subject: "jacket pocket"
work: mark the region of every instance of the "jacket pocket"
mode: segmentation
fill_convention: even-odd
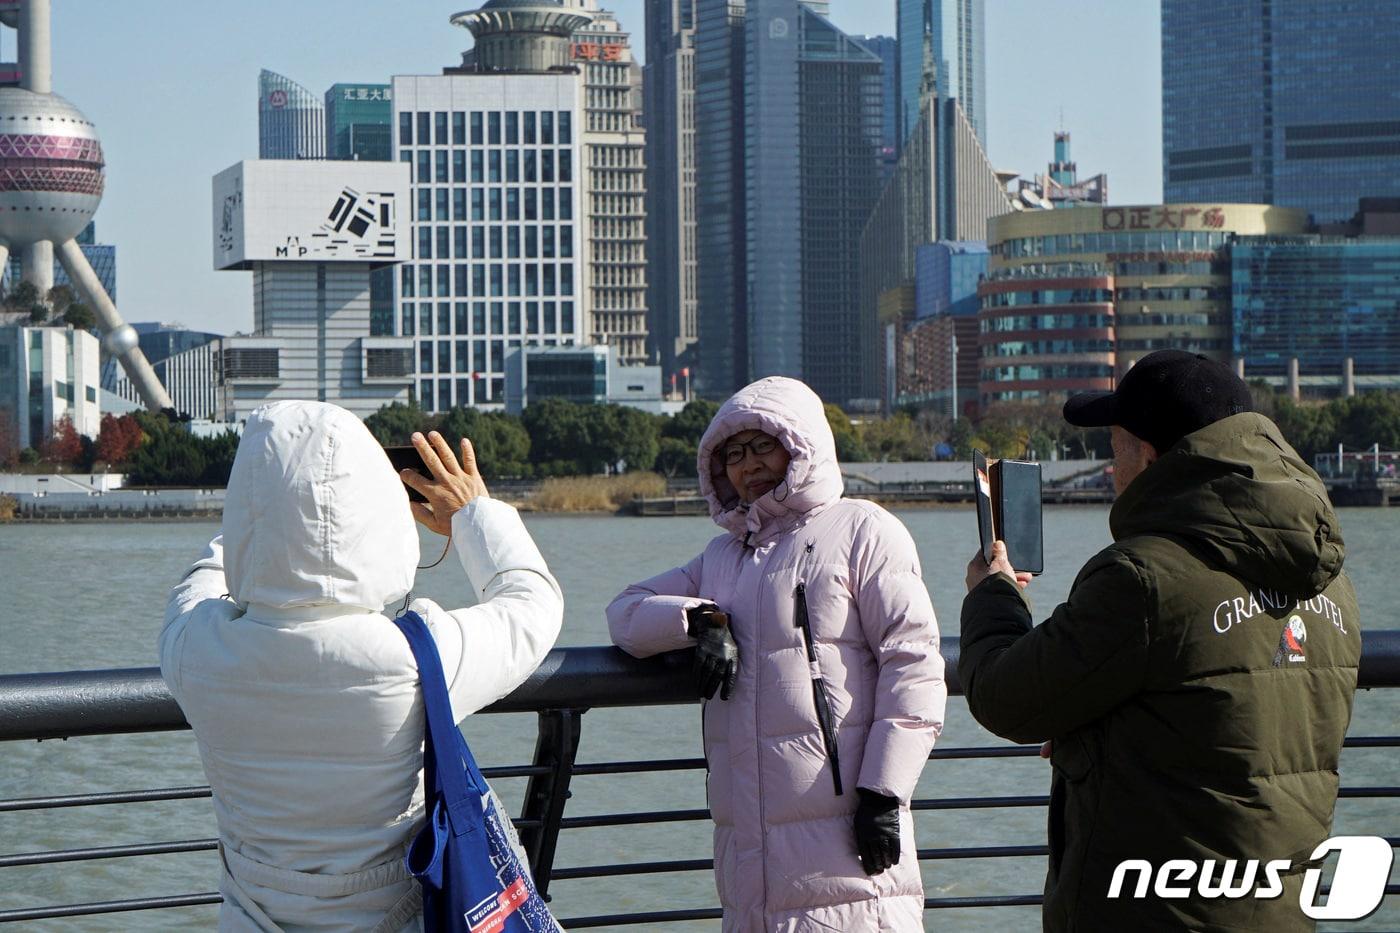
[[[795,625],[801,631],[812,676],[812,684],[815,709],[825,751],[829,761],[836,796],[843,795],[836,730],[826,687],[820,674],[807,607],[805,581],[797,584],[795,596]]]

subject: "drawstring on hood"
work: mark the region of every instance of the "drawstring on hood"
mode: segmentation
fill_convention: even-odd
[[[820,398],[801,381],[784,377],[769,377],[746,386],[724,403],[701,438],[697,459],[700,490],[709,503],[712,520],[750,546],[764,542],[782,529],[840,499],[845,487],[836,456],[835,442]],[[721,448],[730,437],[748,430],[760,430],[778,440],[792,457],[785,478],[776,487],[747,505],[728,479]]]
[[[353,607],[375,612],[402,599],[411,589],[419,556],[419,543],[405,488],[379,445],[356,415],[334,405],[289,400],[260,407],[248,419],[230,476],[223,520],[225,572],[229,592],[238,605],[283,612],[290,621],[320,616],[314,607]]]

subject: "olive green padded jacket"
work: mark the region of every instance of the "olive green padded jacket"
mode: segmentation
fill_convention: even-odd
[[[1066,602],[1038,627],[1019,588],[1005,574],[989,578],[969,594],[962,609],[959,673],[972,713],[988,730],[1018,743],[1053,740],[1048,869],[1043,916],[1046,931],[1161,930],[1242,931],[1312,929],[1298,906],[1304,860],[1330,833],[1338,785],[1338,762],[1351,711],[1361,644],[1356,597],[1342,569],[1345,548],[1321,479],[1305,465],[1268,418],[1252,413],[1232,416],[1189,435],[1138,476],[1116,502],[1109,519],[1114,543],[1084,565]],[[1187,897],[1160,897],[1155,873],[1143,898],[1135,897],[1140,872],[1126,873],[1117,898],[1108,898],[1116,866],[1128,859],[1147,860],[1155,870],[1168,860],[1215,861],[1205,887],[1216,887],[1233,859],[1233,885],[1247,888],[1245,896],[1208,898],[1200,892],[1202,868],[1176,885]],[[1264,862],[1289,859],[1282,897],[1255,897],[1255,888],[1267,888]],[[1256,883],[1242,886],[1252,860],[1258,860]]]

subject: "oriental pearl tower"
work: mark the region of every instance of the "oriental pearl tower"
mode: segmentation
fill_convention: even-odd
[[[24,278],[45,293],[53,286],[53,261],[55,253],[75,288],[97,316],[107,351],[117,357],[149,410],[173,408],[172,401],[140,349],[134,330],[125,323],[75,240],[96,212],[104,189],[104,161],[97,129],[76,107],[52,92],[50,33],[50,0],[23,0],[18,4],[0,2],[0,22],[19,31],[20,87],[0,87],[0,268],[4,267],[12,250],[20,253]]]

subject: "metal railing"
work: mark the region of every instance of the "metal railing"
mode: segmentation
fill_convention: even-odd
[[[556,649],[520,688],[482,713],[537,713],[538,729],[533,760],[527,765],[482,769],[489,779],[528,778],[518,827],[539,891],[548,898],[551,881],[711,871],[711,858],[557,867],[554,860],[561,830],[707,821],[707,809],[688,809],[565,816],[574,777],[703,770],[703,758],[577,763],[583,715],[591,709],[694,703],[686,651],[640,662],[613,648]],[[155,668],[0,676],[0,742],[179,730],[189,727]],[[0,854],[0,869],[215,850],[215,838]],[[0,923],[217,904],[222,900],[216,892],[0,910]],[[0,800],[0,819],[10,813],[211,797],[209,787],[198,786]],[[1359,687],[1400,687],[1400,631],[1364,632]],[[684,910],[655,910],[560,919],[567,929],[719,919],[719,907]],[[917,850],[920,861],[1023,858],[1048,855],[1047,845],[933,847]],[[1048,795],[915,798],[914,811],[1044,807]],[[1039,905],[1041,894],[926,898],[926,910]],[[936,747],[930,760],[1027,758],[1039,755],[1037,746]],[[947,638],[942,645],[950,693],[959,694],[957,639]],[[1342,787],[1340,798],[1400,798],[1400,787]],[[1350,748],[1400,748],[1400,736],[1348,737]],[[1389,885],[1386,896],[1400,895],[1400,886]]]

